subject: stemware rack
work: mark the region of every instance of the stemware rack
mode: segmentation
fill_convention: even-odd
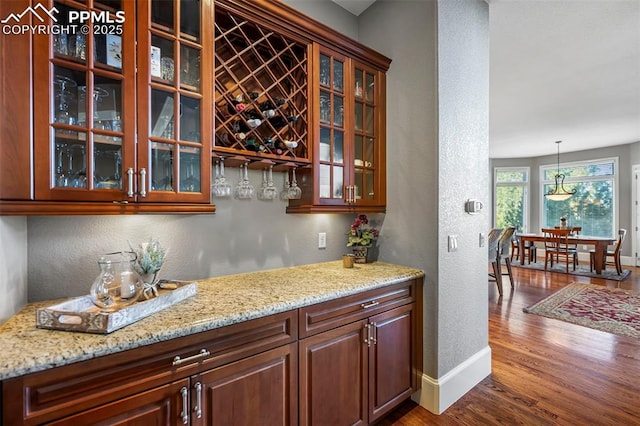
[[[261,24],[249,21],[219,6],[215,13],[215,135],[214,153],[225,157],[228,165],[233,165],[236,155],[250,160],[250,168],[274,167],[274,171],[310,164],[310,139],[308,133],[309,111],[308,98],[308,51],[306,45],[292,40]]]

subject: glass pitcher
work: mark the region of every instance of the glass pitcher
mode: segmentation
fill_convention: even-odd
[[[143,283],[135,269],[136,254],[132,252],[118,252],[104,255],[100,257],[98,264],[100,268],[100,273],[91,286],[90,296],[94,304],[99,307],[105,312],[113,312],[136,302],[141,294],[143,289]]]

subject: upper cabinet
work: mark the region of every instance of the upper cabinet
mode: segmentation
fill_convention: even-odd
[[[33,131],[23,129],[23,138],[33,143],[32,158],[25,168],[32,164],[29,189],[18,196],[6,196],[3,187],[1,211],[5,214],[73,214],[157,212],[212,212],[216,209],[210,203],[211,146],[212,120],[211,95],[212,52],[204,47],[212,44],[211,1],[182,0],[171,2],[157,0],[139,1],[109,0],[61,1],[43,3],[54,15],[48,27],[60,30],[32,35]],[[30,77],[24,76],[3,76],[4,81]]]
[[[216,114],[214,151],[217,156],[237,158],[263,166],[271,163],[282,168],[298,168],[297,175],[302,192],[301,198],[289,200],[288,213],[335,212],[384,212],[386,205],[385,122],[385,75],[390,63],[389,59],[278,2],[263,0],[248,2],[237,0],[221,0],[216,2],[215,19],[215,104]]]

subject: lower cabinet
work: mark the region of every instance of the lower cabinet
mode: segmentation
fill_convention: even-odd
[[[413,319],[414,305],[410,304],[304,339],[300,343],[300,425],[365,425],[376,421],[408,397],[415,391],[414,384],[414,326]]]
[[[182,424],[182,422],[176,422],[176,419],[188,418],[189,409],[188,398],[189,380],[185,379],[122,399],[75,414],[60,420],[47,423],[49,425],[61,426],[96,425],[121,425],[154,426]]]
[[[421,298],[421,280],[412,280],[216,329],[68,365],[5,380],[1,384],[0,424],[9,425],[180,425],[281,426],[310,425],[319,426],[362,425],[374,423],[417,390],[421,342],[419,308],[415,305]]]
[[[297,343],[268,351],[203,373],[192,378],[193,387],[196,391],[195,396],[194,409],[192,413],[192,425],[230,425],[261,426],[265,425],[284,426],[297,425]]]

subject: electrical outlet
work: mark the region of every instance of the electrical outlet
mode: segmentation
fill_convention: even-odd
[[[326,232],[322,232],[318,233],[318,248],[321,249],[326,248],[326,236],[327,238]]]

